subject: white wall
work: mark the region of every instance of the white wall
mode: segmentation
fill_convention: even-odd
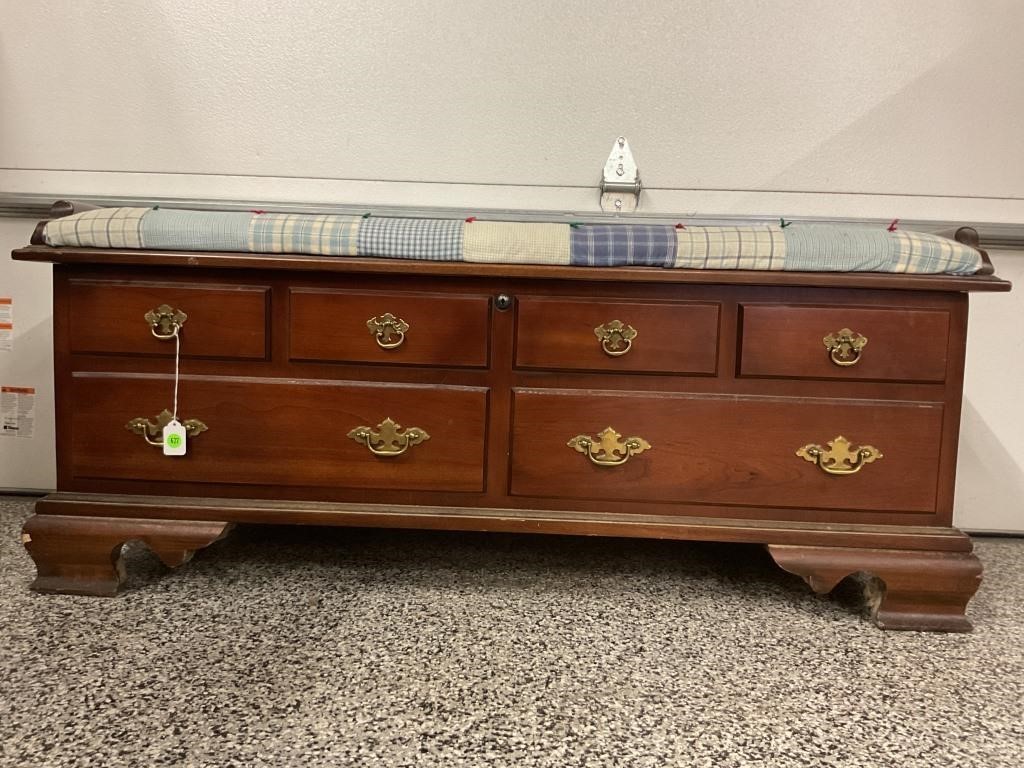
[[[962,412],[954,522],[958,525],[973,530],[1024,531],[1024,399],[1021,395],[1024,378],[1024,334],[1020,333],[1024,311],[1024,252],[993,251],[991,255],[999,275],[1014,282],[1015,292],[1010,294],[974,295],[971,302],[964,400]]]
[[[597,210],[596,180],[614,137],[623,132],[634,147],[645,187],[641,211],[672,216],[721,214],[888,218],[1024,224],[1024,58],[1018,51],[1024,27],[1024,3],[1014,0],[870,0],[854,3],[743,0],[659,2],[524,0],[515,3],[385,0],[238,3],[231,0],[93,0],[89,2],[0,0],[0,192],[226,199],[590,212]],[[978,297],[974,301],[957,520],[967,528],[1024,529],[1019,511],[1024,433],[1011,385],[1024,371],[1005,337],[1024,305],[1021,293]],[[48,293],[41,266],[1,264],[0,276],[21,299],[16,311],[23,331],[35,335],[5,365],[21,365],[17,378],[48,377],[40,349]],[[35,439],[32,457],[0,444],[0,485],[45,485],[52,473],[43,439]],[[6,222],[0,231],[3,249],[26,242],[31,226]],[[996,264],[1004,276],[1023,272],[1020,255],[1004,255]]]
[[[0,188],[46,192],[168,190],[199,196],[486,206],[511,196],[515,207],[594,208],[593,187],[615,135],[628,135],[643,173],[647,210],[1024,221],[1020,168],[1024,166],[1024,57],[1019,55],[1024,6],[1019,0],[861,0],[855,3],[750,0],[621,2],[617,0],[520,0],[508,3],[447,0],[260,1],[206,0],[0,1]]]
[[[37,222],[26,219],[0,219],[0,297],[12,297],[14,309],[14,326],[13,351],[0,350],[0,385],[36,388],[36,414],[33,437],[27,438],[0,435],[0,489],[50,490],[56,483],[53,401],[52,308],[52,285],[49,265],[13,261],[7,256],[12,249],[26,245]]]

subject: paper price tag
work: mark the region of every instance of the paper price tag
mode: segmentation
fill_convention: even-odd
[[[186,429],[176,420],[172,420],[163,428],[163,454],[167,456],[181,456],[186,454]]]

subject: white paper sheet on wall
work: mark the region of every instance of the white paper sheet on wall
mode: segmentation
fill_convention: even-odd
[[[34,429],[36,390],[30,387],[0,386],[0,435],[27,438],[33,437]]]
[[[13,299],[9,297],[0,297],[0,351],[11,351],[13,348]]]

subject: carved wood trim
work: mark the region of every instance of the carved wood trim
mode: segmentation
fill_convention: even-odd
[[[232,527],[232,523],[103,517],[88,517],[36,514],[24,524],[22,540],[37,567],[37,577],[30,587],[35,591],[100,596],[114,596],[125,577],[121,554],[122,544],[132,540],[141,540],[169,567],[177,567],[188,561],[196,551],[225,536]]]
[[[938,552],[836,547],[813,547],[769,544],[766,549],[781,568],[804,579],[817,594],[829,593],[843,579],[856,573],[866,573],[877,577],[884,585],[884,590],[872,600],[869,606],[873,620],[881,629],[966,632],[973,628],[965,615],[966,605],[980,586],[982,567],[977,557],[970,552]]]

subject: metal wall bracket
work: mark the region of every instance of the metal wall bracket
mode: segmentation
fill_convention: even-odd
[[[620,135],[616,140],[605,164],[602,177],[600,206],[603,211],[614,213],[630,213],[636,211],[642,187],[637,166],[626,138]]]

